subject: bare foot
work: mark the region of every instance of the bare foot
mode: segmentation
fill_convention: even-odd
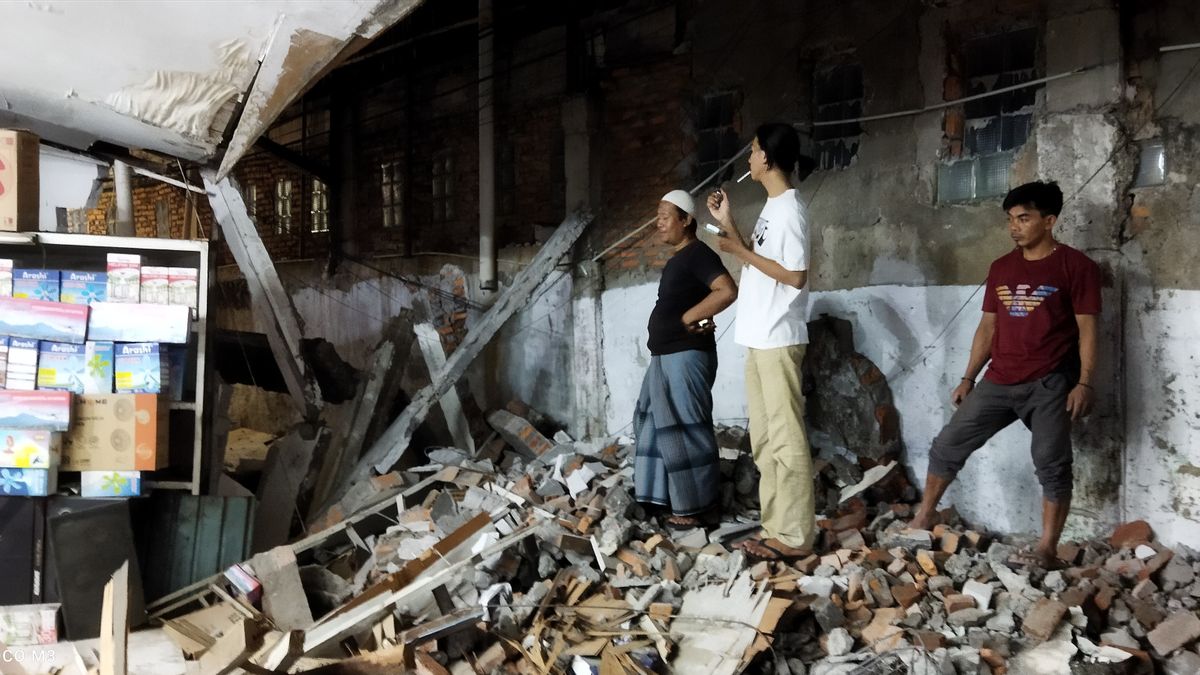
[[[735,549],[744,550],[751,545],[759,542],[767,535],[765,531],[761,530],[754,534],[731,544],[731,548]]]
[[[679,527],[700,527],[702,523],[698,518],[691,516],[684,516],[674,515],[667,518],[667,522],[672,525]]]
[[[909,529],[922,530],[931,530],[938,523],[938,518],[936,513],[931,513],[927,514],[919,510],[912,520],[910,520],[907,526]]]

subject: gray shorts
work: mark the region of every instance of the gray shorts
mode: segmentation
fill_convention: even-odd
[[[1057,502],[1072,495],[1072,446],[1070,432],[1071,420],[1066,408],[1066,399],[1075,383],[1062,373],[1052,373],[1037,380],[1015,385],[999,385],[984,379],[977,384],[932,443],[928,472],[947,479],[953,479],[963,467],[971,454],[1001,430],[1019,418],[1032,433],[1031,452],[1037,475],[1046,499]]]

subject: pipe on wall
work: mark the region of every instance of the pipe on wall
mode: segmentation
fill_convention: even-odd
[[[132,172],[130,165],[120,161],[114,161],[113,168],[115,187],[115,193],[116,215],[113,234],[119,236],[135,236],[133,217]]]
[[[494,99],[493,92],[494,53],[493,10],[492,0],[478,0],[478,55],[479,189],[479,266],[480,290],[497,291],[495,227],[496,200]]]

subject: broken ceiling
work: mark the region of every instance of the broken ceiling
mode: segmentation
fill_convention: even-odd
[[[6,64],[0,83],[0,127],[28,128],[50,141],[84,150],[99,142],[154,151],[196,162],[219,165],[219,175],[226,174],[275,118],[330,66],[351,54],[420,5],[421,0],[348,0],[332,3],[281,0],[268,2],[86,3],[40,1],[0,4],[0,63]]]

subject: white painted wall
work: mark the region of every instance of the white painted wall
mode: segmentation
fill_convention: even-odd
[[[1145,289],[1130,292],[1125,346],[1128,395],[1126,409],[1125,509],[1129,517],[1146,519],[1161,539],[1195,546],[1200,539],[1200,444],[1195,443],[1200,426],[1200,364],[1196,346],[1200,342],[1200,291],[1180,290],[1153,291]]]
[[[954,412],[947,398],[964,371],[983,296],[972,286],[916,286],[880,285],[850,290],[812,293],[812,318],[825,313],[849,320],[855,328],[855,348],[874,362],[888,378],[900,416],[908,471],[917,485],[923,483],[930,443]],[[993,530],[1007,532],[1037,532],[1040,528],[1040,491],[1029,454],[1029,432],[1016,423],[998,435],[974,455],[945,498],[971,521]],[[632,412],[649,355],[645,346],[645,324],[656,297],[656,283],[607,291],[603,296],[606,333],[604,341],[605,369],[611,396],[607,418],[610,431],[629,433]],[[714,391],[714,415],[719,422],[744,424],[746,415],[743,382],[744,349],[734,344],[731,331],[718,344],[720,367]],[[1194,327],[1190,333],[1173,333],[1162,346],[1186,354],[1187,337],[1196,338],[1200,328]],[[1185,435],[1200,417],[1177,421],[1172,429],[1180,448],[1186,447]],[[1175,519],[1169,501],[1158,493],[1160,520]],[[736,317],[736,305],[717,318],[719,335]],[[1181,381],[1175,385],[1196,393],[1199,378],[1192,372],[1186,385]],[[1176,307],[1164,307],[1157,320],[1183,316]],[[1081,517],[1073,520],[1078,526],[1102,525]],[[1200,515],[1200,491],[1193,492],[1196,513]],[[1159,533],[1165,540],[1173,541],[1171,527]],[[1191,305],[1192,316],[1200,307],[1199,293]],[[1200,450],[1193,453],[1192,462],[1200,467]],[[1144,350],[1129,347],[1128,354],[1146,354]],[[1087,420],[1078,432],[1099,421]],[[1170,467],[1159,466],[1160,475]]]
[[[98,162],[75,154],[64,152],[48,146],[42,146],[40,152],[40,198],[39,229],[43,231],[57,231],[57,208],[76,209],[94,205],[90,201],[97,190],[97,181],[101,171],[107,172],[107,167],[102,167]]]

